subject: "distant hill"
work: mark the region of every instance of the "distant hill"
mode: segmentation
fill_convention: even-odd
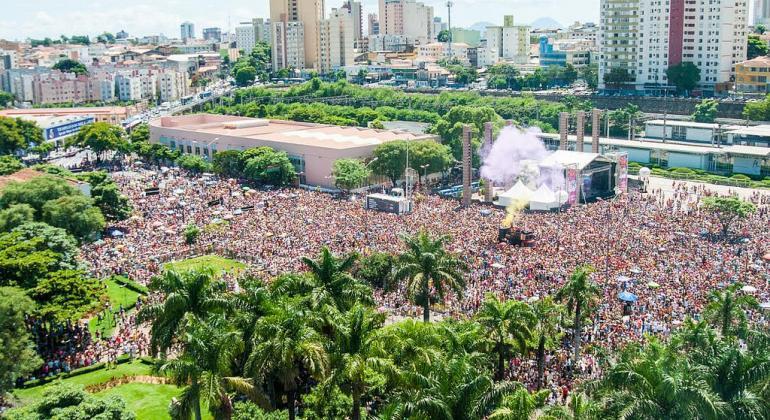
[[[560,23],[553,19],[548,17],[541,17],[530,24],[533,29],[558,29],[564,27]]]
[[[469,27],[469,29],[474,30],[480,31],[483,35],[485,32],[487,27],[490,26],[495,26],[495,24],[494,23],[486,22],[477,22]]]

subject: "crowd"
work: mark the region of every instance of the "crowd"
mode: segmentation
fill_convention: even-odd
[[[644,334],[667,335],[688,316],[698,317],[706,303],[709,292],[737,281],[755,287],[758,301],[770,301],[768,264],[761,262],[770,242],[770,193],[751,195],[760,210],[732,228],[742,236],[739,241],[714,241],[721,227],[714,218],[698,209],[699,200],[712,193],[706,188],[677,184],[673,192],[654,191],[645,195],[634,193],[557,213],[523,213],[515,223],[536,234],[536,246],[524,249],[497,242],[497,230],[504,215],[502,210],[482,211],[482,207],[458,208],[457,202],[432,196],[418,197],[413,214],[401,216],[364,210],[360,200],[341,200],[322,193],[302,190],[259,191],[242,187],[231,180],[189,176],[173,171],[114,172],[113,177],[135,205],[135,215],[118,225],[126,235],[87,245],[83,253],[97,276],[123,274],[145,285],[168,261],[212,253],[247,262],[251,274],[267,279],[284,272],[304,270],[300,256],[315,256],[325,244],[337,254],[356,251],[364,255],[375,251],[402,252],[401,234],[412,234],[423,228],[434,234],[450,234],[449,250],[457,253],[468,263],[467,288],[461,299],[451,298],[443,307],[443,316],[469,317],[477,311],[486,293],[528,301],[556,293],[576,266],[588,263],[597,268],[593,277],[603,291],[592,322],[586,328],[585,346],[598,345],[609,349],[642,338]],[[546,378],[556,397],[569,383],[570,373],[597,376],[596,361],[587,353],[577,366],[571,366],[566,347],[548,355]],[[376,291],[379,308],[396,316],[418,315],[418,309],[409,303],[403,289],[387,293]],[[534,372],[529,360],[510,360],[513,374],[522,379]],[[192,222],[202,230],[196,244],[187,244],[182,231]],[[118,336],[145,343],[144,334],[126,323]],[[629,308],[617,299],[621,291],[633,292],[639,299]],[[158,188],[159,195],[145,195],[147,188]],[[759,322],[766,322],[764,313],[751,314]]]

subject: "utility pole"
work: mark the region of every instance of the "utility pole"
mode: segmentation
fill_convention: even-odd
[[[452,44],[451,19],[451,9],[454,3],[450,0],[446,3],[448,15],[447,17],[448,23],[448,38],[447,42],[448,46],[448,58],[451,63],[452,56]]]

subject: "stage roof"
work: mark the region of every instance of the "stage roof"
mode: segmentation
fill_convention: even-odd
[[[572,165],[576,165],[579,170],[581,170],[585,168],[593,162],[602,157],[597,153],[590,153],[562,150],[558,150],[539,162],[539,165],[549,167],[559,165],[566,167]]]

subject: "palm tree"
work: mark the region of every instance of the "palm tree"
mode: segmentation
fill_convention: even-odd
[[[405,370],[412,371],[423,365],[431,365],[444,355],[442,345],[450,336],[433,324],[416,321],[412,319],[406,319],[397,323],[384,328],[380,338],[383,347],[387,349],[395,364]]]
[[[494,294],[488,293],[478,314],[477,320],[486,330],[488,339],[493,342],[494,351],[497,355],[497,365],[494,378],[498,381],[505,379],[505,363],[514,348],[521,353],[526,352],[527,344],[532,335],[531,328],[535,321],[534,315],[530,307],[524,302],[514,300],[500,301]]]
[[[558,338],[561,332],[560,328],[561,316],[563,309],[559,304],[555,303],[552,297],[548,296],[538,300],[531,305],[535,321],[533,329],[533,340],[536,344],[536,352],[537,372],[536,389],[540,390],[543,384],[546,350],[558,344]]]
[[[550,406],[544,410],[544,415],[538,417],[540,420],[592,420],[600,418],[600,408],[598,404],[583,393],[573,393],[570,398],[567,406],[557,405]]]
[[[717,357],[709,359],[707,368],[711,374],[709,381],[716,394],[729,405],[727,418],[740,420],[744,419],[749,420],[769,418],[770,414],[770,406],[760,393],[761,388],[769,383],[770,377],[770,361],[768,357],[767,347],[742,350],[732,341],[721,345]]]
[[[589,265],[584,265],[576,268],[562,288],[556,293],[556,299],[560,301],[566,301],[567,308],[568,312],[574,316],[573,331],[573,366],[577,366],[581,343],[582,319],[592,307],[594,302],[599,294],[600,289],[590,278],[590,274],[595,270]]]
[[[397,371],[382,349],[378,345],[378,335],[385,320],[385,314],[377,313],[358,304],[344,315],[340,328],[337,329],[333,353],[337,367],[332,375],[331,380],[341,382],[341,387],[348,392],[352,399],[353,405],[350,419],[357,420],[361,419],[361,398],[367,391],[376,372],[386,373],[393,377],[397,376]]]
[[[714,419],[722,417],[726,414],[726,405],[712,390],[707,381],[708,372],[700,366],[691,363],[689,359],[671,350],[653,338],[647,346],[630,345],[619,354],[619,360],[611,366],[605,378],[601,381],[600,390],[604,392],[604,402],[607,412],[605,417],[628,419],[690,419],[697,418]]]
[[[513,392],[503,398],[502,404],[489,415],[489,420],[529,420],[534,417],[538,409],[542,408],[545,404],[550,393],[550,390],[544,390],[531,393],[521,384],[516,384],[518,385]]]
[[[205,322],[192,321],[182,339],[183,352],[177,359],[159,362],[158,372],[171,378],[176,385],[184,387],[180,398],[172,407],[173,417],[179,419],[189,419],[192,414],[196,420],[201,420],[201,403],[205,403],[214,418],[230,419],[234,408],[228,392],[235,391],[249,396],[264,408],[270,407],[268,401],[255,388],[249,380],[239,377],[232,376],[231,368],[236,357],[244,349],[240,333],[229,325],[221,315],[216,315]]]
[[[407,236],[403,238],[408,250],[400,255],[395,277],[398,281],[407,279],[407,291],[415,303],[423,307],[423,322],[430,322],[430,302],[435,299],[441,301],[445,299],[448,287],[461,298],[465,285],[465,281],[462,276],[465,266],[457,257],[447,252],[443,247],[449,238],[443,235],[433,240],[425,231],[421,230],[416,236]]]
[[[710,293],[709,302],[704,311],[704,317],[714,325],[720,328],[720,331],[723,336],[742,335],[746,332],[747,322],[746,310],[755,308],[759,305],[753,296],[739,293],[742,286],[739,282],[728,287],[722,291],[715,290]]]
[[[287,398],[290,419],[294,420],[297,400],[298,382],[304,372],[316,379],[322,379],[326,377],[329,365],[329,359],[323,338],[312,326],[311,313],[305,309],[305,305],[300,298],[284,298],[272,312],[259,320],[253,340],[253,349],[246,366],[256,380],[265,383],[273,379],[279,382]]]
[[[170,348],[174,340],[183,332],[186,325],[191,318],[201,320],[206,319],[210,314],[223,312],[229,308],[229,302],[225,295],[226,287],[225,283],[215,280],[212,268],[186,272],[179,272],[172,270],[164,271],[162,275],[153,277],[150,286],[150,290],[162,293],[166,297],[159,302],[142,307],[137,316],[137,322],[152,321],[150,342],[152,353],[164,352]]]
[[[239,330],[242,331],[245,348],[241,356],[237,362],[239,368],[243,369],[248,358],[252,350],[253,338],[256,332],[257,323],[261,318],[269,313],[271,308],[271,292],[261,280],[254,278],[246,278],[239,281],[241,285],[241,291],[233,295],[232,305],[234,310],[234,321]]]

